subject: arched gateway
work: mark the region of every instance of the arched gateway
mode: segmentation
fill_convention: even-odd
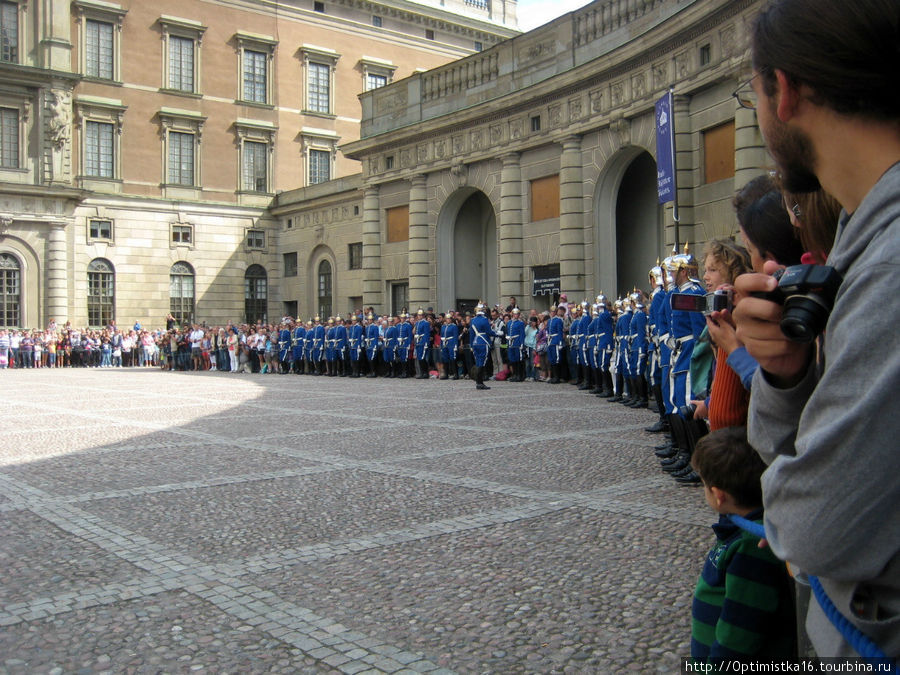
[[[497,272],[498,266],[496,219],[493,206],[487,196],[476,188],[466,187],[455,191],[445,202],[438,217],[436,250],[437,268],[437,301],[440,312],[452,307],[470,311],[479,300],[499,301]]]

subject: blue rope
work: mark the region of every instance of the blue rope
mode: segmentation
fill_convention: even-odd
[[[809,575],[808,580],[813,593],[826,616],[839,632],[860,656],[873,665],[888,663],[892,663],[881,649],[838,611],[836,607],[828,596],[817,577]],[[740,528],[761,539],[766,539],[764,526],[734,514],[729,514],[729,519]],[[900,674],[900,668],[895,667],[894,672]]]

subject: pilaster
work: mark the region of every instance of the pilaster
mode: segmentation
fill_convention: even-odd
[[[584,295],[585,278],[584,269],[585,256],[583,226],[583,188],[581,142],[581,136],[569,136],[562,141],[562,148],[560,175],[560,257],[561,290],[574,298]]]
[[[522,216],[523,212],[520,155],[517,151],[502,155],[500,210],[499,254],[500,262],[500,289],[501,299],[513,296],[520,298],[523,294],[523,229]]]
[[[363,202],[363,268],[364,272],[363,285],[363,307],[373,306],[377,312],[383,311],[383,285],[381,265],[381,227],[379,190],[378,186],[365,187]]]
[[[427,192],[426,188],[427,180],[425,175],[417,175],[411,178],[409,209],[409,240],[408,244],[409,276],[409,302],[410,310],[414,311],[419,307],[424,307],[429,304],[430,290],[429,235],[427,212]]]

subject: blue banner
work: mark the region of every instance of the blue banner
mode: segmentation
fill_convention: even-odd
[[[674,135],[672,113],[672,94],[671,90],[656,102],[655,107],[657,152],[657,171],[659,203],[663,204],[676,199],[675,165],[674,148]]]

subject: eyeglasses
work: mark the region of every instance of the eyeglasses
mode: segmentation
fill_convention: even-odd
[[[756,110],[758,102],[758,97],[755,91],[752,87],[752,81],[762,73],[757,72],[750,78],[736,89],[732,94],[740,106],[745,109]]]

